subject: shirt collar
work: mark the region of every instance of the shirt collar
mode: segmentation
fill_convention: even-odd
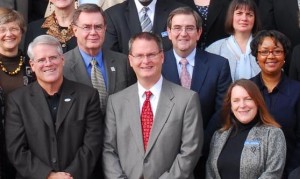
[[[79,49],[81,55],[82,55],[86,68],[88,68],[90,64],[90,62],[93,57],[83,51],[84,50]],[[94,56],[100,68],[101,67],[102,67],[103,64],[102,53],[103,55],[102,50],[100,50],[96,56]]]
[[[286,78],[287,78],[283,72],[281,74],[281,78],[279,82],[276,87],[275,87],[271,93],[276,92],[278,91],[282,93],[286,93],[287,92],[286,87],[287,86],[289,86],[288,82]],[[261,76],[261,73],[259,73],[257,77],[258,77],[257,80],[258,83],[257,84],[260,89],[260,90],[264,90],[265,88],[267,91],[267,87],[265,85],[263,80]]]
[[[145,91],[152,91],[150,92],[154,95],[152,96],[159,96],[160,92],[161,92],[163,79],[162,76],[161,76],[159,80],[148,90],[143,87],[139,82],[137,82],[138,86],[138,93],[140,98],[142,98],[144,95]]]
[[[193,68],[195,63],[196,48],[186,57],[186,58],[190,66],[191,65]],[[181,59],[184,57],[181,57],[176,53],[174,49],[173,50],[177,65],[178,64],[179,64]]]
[[[149,12],[150,10],[153,14],[155,11],[155,7],[157,0],[153,0],[147,7],[149,8]],[[143,6],[144,7],[138,0],[134,0],[135,4],[136,5],[138,14],[140,14],[142,10]]]

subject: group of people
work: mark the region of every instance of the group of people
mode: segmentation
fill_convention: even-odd
[[[174,1],[160,0],[125,0],[103,11],[97,4],[78,2],[74,0],[50,0],[51,15],[27,24],[20,13],[12,9],[0,7],[0,103],[1,107],[0,144],[0,179],[45,178],[49,179],[146,178],[152,179],[163,178],[181,179],[206,178],[210,179],[223,178],[286,178],[299,175],[296,168],[300,166],[300,82],[291,79],[283,69],[286,61],[289,61],[293,46],[288,37],[277,30],[263,30],[258,5],[262,2],[250,0],[195,1],[181,0]],[[298,63],[295,49],[291,55],[292,63]],[[294,70],[296,75],[296,64],[290,71]],[[22,37],[24,37],[24,45],[22,49]]]

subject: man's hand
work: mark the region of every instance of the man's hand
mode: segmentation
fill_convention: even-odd
[[[73,179],[73,178],[70,173],[62,172],[52,172],[48,175],[47,179]]]

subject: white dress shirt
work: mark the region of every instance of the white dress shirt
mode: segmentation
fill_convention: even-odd
[[[162,75],[159,80],[148,90],[143,87],[139,82],[137,82],[138,86],[138,90],[140,110],[140,115],[141,113],[142,107],[144,102],[146,98],[145,91],[151,91],[152,94],[150,98],[151,107],[153,114],[153,120],[154,120],[158,103],[162,86],[162,84],[163,80]]]

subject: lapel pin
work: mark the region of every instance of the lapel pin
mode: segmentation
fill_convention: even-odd
[[[115,71],[115,67],[111,67],[111,71],[115,72],[113,71]]]
[[[70,102],[72,100],[69,98],[64,99],[65,102]]]

